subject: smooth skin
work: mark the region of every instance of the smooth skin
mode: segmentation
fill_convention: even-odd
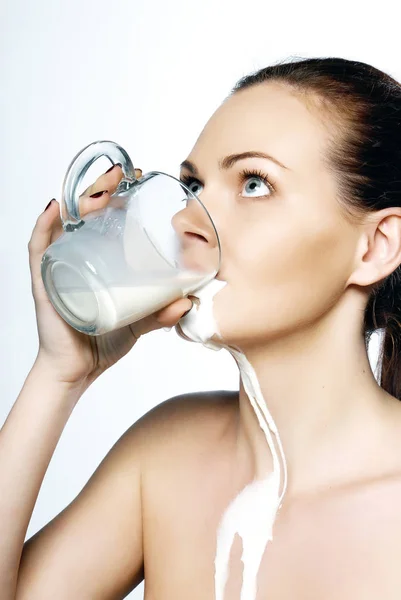
[[[401,209],[396,207],[351,219],[338,200],[337,182],[325,159],[325,150],[336,131],[322,110],[278,84],[265,84],[239,93],[222,104],[206,125],[187,159],[197,168],[196,181],[190,184],[208,209],[219,232],[223,259],[218,277],[228,282],[215,298],[214,313],[225,343],[240,347],[256,371],[265,400],[281,434],[289,472],[288,491],[259,571],[257,600],[398,600],[401,596],[401,573],[397,562],[401,546],[401,404],[380,388],[371,370],[362,335],[363,312],[371,285],[390,274],[401,262]],[[0,580],[7,600],[120,599],[145,576],[145,600],[212,600],[214,596],[214,559],[218,521],[230,501],[255,477],[266,476],[272,466],[267,445],[244,391],[193,394],[167,400],[133,424],[114,446],[74,502],[24,545],[24,536],[47,465],[71,411],[92,381],[134,344],[130,329],[106,349],[98,362],[91,346],[56,318],[40,289],[39,260],[50,242],[58,211],[55,204],[39,218],[30,243],[30,259],[41,344],[37,359],[0,434],[0,486],[9,493],[0,499]],[[238,600],[241,586],[241,540],[236,538],[232,552],[225,600]],[[173,325],[188,308],[189,300],[156,316],[155,326]],[[245,157],[234,162],[223,158],[248,151],[264,152],[275,159]],[[111,189],[121,175],[113,171],[92,190]],[[258,170],[273,184],[273,191],[260,176],[241,178],[241,169]],[[47,333],[49,323],[59,327],[56,338]],[[187,163],[181,175],[193,176]]]
[[[40,272],[40,262],[46,248],[63,233],[58,202],[54,201],[37,219],[28,247],[39,339],[39,349],[36,361],[15,404],[0,433],[0,477],[2,489],[13,489],[12,493],[3,496],[0,501],[1,529],[0,539],[2,562],[0,583],[3,599],[14,598],[115,598],[124,597],[143,577],[143,554],[141,533],[140,468],[141,421],[131,427],[104,460],[76,500],[24,545],[17,580],[18,564],[26,530],[43,477],[60,434],[77,401],[93,381],[130,351],[142,334],[159,328],[174,326],[185,312],[193,306],[186,297],[136,324],[96,337],[86,336],[70,327],[55,311],[46,294]],[[121,168],[117,166],[109,173],[103,175],[85,191],[80,201],[81,216],[105,207],[122,177]],[[107,190],[100,198],[90,198],[90,194]]]

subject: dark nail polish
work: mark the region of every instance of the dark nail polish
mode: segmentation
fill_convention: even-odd
[[[89,196],[91,198],[98,198],[102,196],[103,194],[107,193],[108,190],[102,190],[104,191],[100,191]]]
[[[45,212],[50,206],[53,200],[56,200],[53,198],[47,205],[43,212]]]
[[[121,167],[123,166],[119,163],[117,163],[113,165],[104,173],[109,173],[111,171],[117,166]]]

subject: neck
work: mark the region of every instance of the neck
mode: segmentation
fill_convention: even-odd
[[[256,376],[263,400],[276,426],[283,446],[288,472],[287,496],[311,493],[328,486],[342,485],[371,476],[375,450],[388,442],[388,427],[400,402],[382,390],[376,381],[369,362],[360,323],[350,323],[344,329],[344,319],[338,311],[325,317],[319,324],[263,346],[246,349],[243,354]],[[244,387],[244,364],[237,360],[241,375],[237,447],[239,460],[254,473],[255,478],[262,478],[272,467],[272,456],[266,440]]]

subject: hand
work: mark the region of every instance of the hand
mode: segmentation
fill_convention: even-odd
[[[33,297],[35,305],[39,343],[37,360],[44,361],[48,368],[52,369],[52,375],[62,382],[83,385],[87,387],[101,374],[129,352],[141,335],[156,329],[175,326],[185,312],[191,308],[192,304],[188,298],[179,299],[160,311],[135,323],[99,336],[90,336],[77,331],[64,321],[53,307],[47,295],[41,276],[41,259],[47,248],[64,233],[61,220],[59,203],[54,198],[50,206],[38,217],[28,245]],[[80,197],[80,213],[82,217],[93,211],[105,208],[109,202],[123,175],[121,167],[116,165],[113,169],[99,177]],[[90,195],[105,191],[100,197],[91,199]],[[141,171],[136,169],[136,177],[141,177]]]

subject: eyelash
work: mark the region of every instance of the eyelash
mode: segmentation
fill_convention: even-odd
[[[239,183],[243,184],[249,179],[253,178],[253,177],[261,179],[267,186],[272,194],[275,193],[275,184],[271,182],[268,178],[262,171],[253,169],[255,170],[243,169],[239,174]],[[187,175],[181,175],[180,180],[188,187],[193,183],[200,183],[201,185],[205,185],[201,181],[191,176]],[[254,198],[257,200],[258,196]],[[265,196],[260,196],[261,198]]]
[[[275,192],[275,186],[269,179],[262,171],[257,169],[251,170],[245,169],[240,172],[239,176],[241,185],[247,180],[253,177],[259,178],[266,184],[272,194]]]

